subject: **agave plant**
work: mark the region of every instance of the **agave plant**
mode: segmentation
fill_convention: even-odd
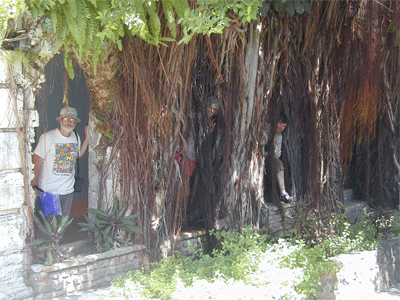
[[[130,216],[124,216],[127,207],[127,203],[123,204],[121,208],[119,208],[119,199],[116,197],[111,208],[106,211],[103,211],[95,209],[88,209],[89,213],[93,215],[93,218],[85,216],[86,223],[78,223],[78,225],[82,227],[80,231],[88,231],[92,238],[93,238],[96,245],[97,251],[102,252],[112,249],[117,243],[122,244],[126,244],[130,242],[117,236],[118,231],[123,231],[131,233],[140,233],[142,232],[138,229],[134,220],[138,217],[138,214],[128,215]]]
[[[60,248],[60,242],[67,226],[70,225],[73,219],[71,219],[67,216],[62,217],[59,224],[56,216],[53,216],[52,220],[50,223],[44,215],[42,211],[39,211],[40,218],[37,216],[34,217],[34,220],[37,225],[39,230],[44,234],[44,238],[37,239],[32,243],[37,246],[37,252],[45,252],[46,257],[44,265],[51,265],[60,261],[61,261],[65,254]]]

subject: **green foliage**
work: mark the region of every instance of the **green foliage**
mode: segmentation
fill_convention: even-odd
[[[228,12],[234,12],[241,19],[243,23],[249,23],[257,19],[262,2],[261,0],[197,0],[198,7],[193,10],[187,10],[184,17],[177,21],[183,26],[184,36],[179,43],[183,42],[188,43],[195,34],[211,35],[212,33],[221,34],[224,28],[229,26],[230,19],[228,16]]]
[[[184,1],[162,0],[162,4],[164,12],[165,17],[167,21],[167,25],[171,32],[172,37],[175,39],[176,37],[176,27],[175,12],[178,17],[184,17],[185,11],[189,10],[189,6],[187,2],[185,1]]]
[[[398,207],[397,211],[396,211],[389,216],[389,218],[387,218],[388,226],[386,226],[390,229],[391,237],[395,237],[400,236],[400,214],[399,210],[400,208]]]
[[[0,41],[2,41],[6,35],[8,23],[9,20],[17,18],[25,9],[25,1],[23,0],[3,0],[1,1],[0,2]]]
[[[42,211],[39,211],[39,217],[35,215],[34,220],[37,225],[39,229],[44,235],[44,237],[40,239],[37,239],[32,243],[37,246],[38,252],[46,252],[46,257],[44,265],[51,265],[58,262],[62,259],[65,254],[60,249],[60,242],[67,226],[70,225],[73,219],[71,219],[67,216],[62,217],[60,223],[57,222],[57,217],[53,216],[51,223],[48,222]]]
[[[269,236],[260,234],[256,231],[252,230],[250,226],[239,231],[227,232],[217,232],[211,231],[211,235],[214,235],[221,244],[221,249],[214,249],[211,256],[213,259],[217,258],[221,263],[213,265],[214,269],[209,275],[213,276],[220,271],[226,278],[232,278],[236,280],[240,280],[247,281],[247,276],[250,272],[254,272],[257,268],[257,261],[260,256],[268,247]]]
[[[301,282],[296,285],[296,291],[300,294],[304,294],[308,297],[313,296],[317,296],[322,290],[321,280],[322,276],[328,272],[338,272],[338,265],[331,261],[325,259],[332,256],[327,256],[325,247],[318,245],[315,247],[298,247],[282,260],[282,267],[287,267],[292,269],[297,268],[301,268],[303,271],[303,278]]]
[[[200,253],[198,260],[182,256],[178,253],[174,256],[153,264],[150,268],[146,268],[133,274],[129,273],[124,277],[114,281],[111,285],[121,289],[126,297],[130,297],[137,292],[138,297],[143,296],[154,299],[171,299],[173,293],[178,285],[192,286],[197,280],[204,280],[212,282],[223,277],[224,281],[235,280],[241,280],[248,284],[261,284],[254,282],[251,275],[259,268],[260,260],[264,257],[272,258],[270,262],[272,267],[272,260],[277,259],[281,268],[288,268],[294,270],[301,270],[301,280],[294,282],[286,282],[286,284],[293,284],[300,300],[302,294],[306,298],[315,297],[323,290],[322,279],[325,274],[337,272],[340,266],[327,259],[340,254],[363,250],[370,250],[375,248],[380,238],[399,234],[400,224],[400,218],[398,212],[384,217],[374,217],[370,214],[360,216],[357,224],[352,227],[345,220],[345,215],[332,215],[328,218],[328,213],[313,211],[303,212],[303,224],[307,216],[311,218],[301,230],[307,230],[292,239],[280,239],[276,242],[271,242],[268,236],[262,235],[248,228],[231,232],[213,232],[209,233],[219,241],[220,248],[213,250],[211,254]],[[390,235],[379,234],[389,230],[390,227]],[[269,284],[266,280],[264,284]]]
[[[243,23],[249,23],[256,20],[260,14],[265,17],[273,11],[278,12],[281,17],[288,15],[292,17],[296,14],[302,14],[311,11],[311,1],[307,0],[197,0],[198,7],[194,9],[186,11],[185,16],[179,19],[178,23],[183,26],[184,37],[178,43],[188,43],[195,34],[209,35],[214,34],[221,34],[225,27],[229,26],[230,19],[229,15],[233,12],[240,18]]]
[[[355,250],[363,249],[370,250],[375,249],[377,245],[377,241],[376,239],[378,235],[377,229],[374,225],[374,223],[363,211],[358,217],[357,224],[353,225],[350,237],[353,240],[357,240],[359,246]]]
[[[120,12],[119,14],[130,35],[133,36],[137,36],[150,44],[157,45],[166,41],[174,40],[176,36],[176,18],[183,17],[186,10],[189,10],[189,4],[187,0],[138,0],[130,1],[118,0],[114,2],[114,9]],[[162,21],[159,13],[161,6],[164,11],[163,15],[166,20],[167,25],[170,31],[171,37],[161,35],[162,31],[161,25]],[[102,22],[111,26],[115,23],[113,18],[108,20],[101,17]]]
[[[322,291],[320,279],[322,275],[329,271],[333,272],[337,271],[337,266],[326,260],[331,257],[350,252],[377,249],[380,241],[400,235],[400,218],[398,212],[378,215],[371,212],[366,213],[364,212],[359,215],[356,223],[352,226],[345,221],[346,217],[344,214],[340,215],[312,209],[306,206],[299,205],[296,211],[295,227],[299,230],[299,234],[296,238],[306,245],[306,247],[300,248],[290,254],[285,260],[284,266],[293,268],[300,267],[304,269],[303,281],[296,288],[299,293],[315,296]]]
[[[88,1],[70,0],[31,0],[28,4],[33,18],[42,19],[42,23],[48,25],[43,27],[43,36],[48,39],[55,34],[57,41],[57,45],[64,47],[65,52],[73,51],[79,59],[92,60],[95,73],[99,60],[104,60],[104,51],[105,43],[117,44],[118,50],[122,51],[122,39],[127,32],[130,36],[137,36],[151,44],[158,45],[164,41],[176,39],[176,17],[183,17],[185,11],[189,9],[188,0],[135,0],[131,1],[119,0],[92,0]],[[160,4],[164,9],[164,13],[172,38],[161,36]],[[66,66],[70,76],[73,76],[73,71],[67,54],[65,58]]]
[[[328,258],[343,253],[360,250],[371,250],[376,248],[381,240],[390,238],[396,236],[400,233],[400,219],[398,213],[378,216],[372,213],[362,213],[358,216],[356,224],[350,227],[346,219],[346,214],[332,214],[327,211],[319,210],[314,209],[305,204],[299,204],[295,210],[293,221],[299,238],[309,247],[320,247],[323,251],[323,257]]]
[[[174,257],[169,257],[158,262],[152,264],[151,269],[146,268],[133,274],[132,272],[123,277],[112,282],[113,286],[119,287],[123,287],[127,281],[132,281],[143,288],[143,295],[150,298],[165,299],[170,299],[178,281],[182,282],[187,286],[193,285],[194,280],[206,279],[204,280],[212,281],[219,276],[223,276],[225,280],[232,278],[236,280],[241,280],[248,281],[247,275],[251,272],[257,269],[260,254],[267,248],[267,243],[268,237],[260,234],[246,227],[241,233],[237,231],[231,232],[210,232],[221,242],[222,248],[219,250],[215,248],[211,254],[205,254],[201,253],[199,259],[193,259],[176,253]]]
[[[240,256],[243,252],[256,251],[265,251],[268,245],[267,243],[270,239],[269,235],[260,234],[259,232],[255,231],[249,226],[238,231],[227,232],[223,231],[211,231],[210,234],[215,236],[221,244],[222,248],[221,250],[215,250],[214,254],[229,255],[236,257]]]
[[[75,77],[69,52],[73,51],[78,59],[91,62],[95,73],[99,60],[104,61],[104,49],[108,43],[115,44],[121,52],[123,47],[122,40],[126,34],[131,37],[136,36],[149,43],[157,46],[166,42],[175,40],[177,35],[177,23],[182,25],[184,35],[178,43],[188,43],[195,34],[221,34],[225,27],[229,26],[230,17],[233,13],[239,17],[243,23],[248,23],[257,19],[260,13],[266,15],[273,10],[277,11],[282,16],[286,14],[292,16],[296,13],[300,14],[310,10],[310,1],[302,0],[198,0],[196,8],[190,9],[188,0],[90,0],[86,1],[74,0],[31,0],[26,3],[32,20],[36,23],[30,33],[33,45],[41,44],[36,53],[40,57],[48,56],[62,48],[65,54],[64,58],[65,66],[71,78]],[[4,30],[8,19],[12,18],[25,8],[24,0],[5,0],[0,5],[0,38],[6,34]],[[165,22],[170,32],[165,34],[162,27]]]
[[[103,41],[99,34],[102,30],[100,21],[98,19],[99,14],[111,8],[111,2],[107,0],[94,0],[90,1],[68,0],[31,0],[28,5],[33,18],[42,18],[48,25],[43,27],[44,37],[50,38],[51,36],[55,35],[57,39],[57,44],[64,47],[65,52],[73,50],[79,59],[88,59],[90,56],[93,60],[95,70],[97,65],[97,61],[102,57]],[[70,76],[74,73],[69,58],[65,57],[66,67]]]
[[[97,209],[89,209],[89,213],[93,215],[93,219],[85,215],[86,223],[78,223],[81,227],[81,231],[88,231],[96,243],[97,251],[103,252],[112,249],[116,243],[126,244],[130,242],[125,239],[118,237],[118,231],[122,231],[132,233],[141,233],[139,229],[137,228],[134,220],[138,217],[138,214],[128,215],[130,216],[124,216],[127,207],[127,203],[123,204],[121,208],[119,208],[119,202],[118,198],[115,198],[112,207],[105,212]]]
[[[362,212],[358,217],[356,224],[351,228],[350,237],[353,241],[357,241],[355,249],[356,250],[364,249],[369,250],[376,249],[380,241],[385,240],[389,240],[400,235],[400,217],[398,211],[394,212],[385,213],[377,214],[371,211],[366,212]]]
[[[309,204],[303,203],[299,203],[295,208],[293,215],[293,221],[296,232],[305,243],[306,245],[311,246],[321,244],[335,235],[341,235],[345,228],[345,214],[332,214],[331,212],[324,210],[319,210],[314,208]]]
[[[260,10],[260,14],[265,18],[273,9],[280,14],[278,15],[282,17],[286,15],[293,17],[296,13],[301,14],[310,12],[311,6],[312,1],[308,0],[264,0],[262,6]]]

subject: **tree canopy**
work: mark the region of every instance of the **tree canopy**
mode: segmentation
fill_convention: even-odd
[[[24,14],[29,24],[33,46],[40,46],[39,56],[50,55],[44,49],[51,53],[58,51],[62,47],[67,53],[70,49],[80,59],[93,61],[93,65],[96,71],[98,61],[104,58],[104,43],[116,44],[119,50],[122,51],[122,41],[125,35],[132,37],[136,36],[142,39],[147,43],[159,46],[176,39],[176,28],[178,24],[183,27],[183,35],[179,39],[179,43],[183,42],[188,43],[195,34],[211,35],[216,33],[221,34],[224,28],[228,27],[233,13],[239,17],[243,23],[255,21],[260,14],[265,16],[274,9],[278,11],[281,16],[299,14],[309,11],[311,7],[310,1],[296,0],[200,0],[196,1],[180,0],[91,0],[87,1],[65,0],[32,0],[28,1],[18,0],[8,0],[0,3],[1,15],[0,38],[6,34],[7,20],[15,18]],[[66,54],[65,59],[65,65],[71,77],[73,76],[72,60]],[[166,23],[169,31],[164,33],[161,26]]]

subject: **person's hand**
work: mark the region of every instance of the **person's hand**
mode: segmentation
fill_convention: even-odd
[[[214,119],[211,120],[210,128],[210,132],[212,132],[214,129],[216,125],[216,120]]]
[[[38,185],[38,180],[36,178],[36,177],[31,180],[31,185],[32,187],[36,185]]]
[[[34,187],[34,186],[38,186],[38,180],[36,178],[36,177],[32,179],[31,182],[31,186]],[[39,192],[35,187],[34,189],[35,193],[35,197],[37,197],[39,193]]]
[[[81,158],[85,153],[88,147],[89,141],[89,126],[88,124],[85,128],[85,136],[84,141],[83,141],[81,146],[79,158]]]

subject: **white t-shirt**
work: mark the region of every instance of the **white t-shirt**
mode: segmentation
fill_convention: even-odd
[[[57,128],[45,133],[40,137],[39,142],[34,152],[35,154],[44,159],[41,167],[39,179],[39,187],[45,191],[55,194],[64,195],[74,192],[74,187],[75,164],[78,157],[80,141],[79,136],[72,132],[70,137],[64,137]]]

